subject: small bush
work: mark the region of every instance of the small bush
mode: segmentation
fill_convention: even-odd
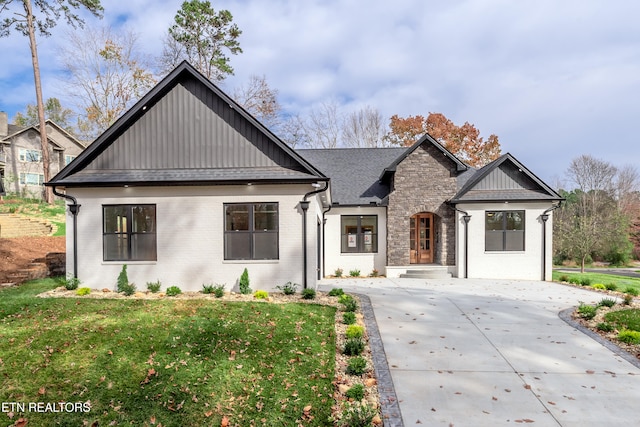
[[[166,289],[166,295],[171,297],[176,296],[182,293],[181,289],[177,286],[171,286]]]
[[[598,323],[596,326],[597,329],[604,332],[611,332],[614,330],[614,326],[609,323],[603,322],[602,323]]]
[[[356,301],[351,295],[346,294],[339,296],[338,302],[342,304],[344,308],[344,311],[349,312],[353,312],[357,311],[358,305]]]
[[[212,284],[203,284],[202,286],[203,288],[201,292],[204,294],[213,294],[214,292],[214,285]]]
[[[68,290],[74,290],[78,288],[80,284],[81,283],[79,279],[71,276],[70,276],[65,279],[64,283],[64,287]]]
[[[603,284],[597,283],[590,286],[594,289],[601,290],[606,290],[606,286]]]
[[[623,297],[623,305],[629,305],[631,304],[633,300],[633,296],[628,294],[625,294]]]
[[[161,283],[159,279],[158,281],[154,282],[147,282],[146,286],[148,291],[155,293],[159,292],[161,288]]]
[[[90,294],[91,290],[91,289],[87,287],[83,287],[78,289],[77,288],[76,294],[79,296],[84,296]]]
[[[622,329],[624,330],[620,331],[617,338],[621,341],[628,344],[640,344],[640,332],[627,329]]]
[[[627,294],[634,296],[638,296],[639,294],[638,290],[635,287],[627,286],[624,292]]]
[[[215,284],[217,285],[213,286],[213,293],[216,298],[221,298],[224,296],[224,292],[225,286],[224,284]]]
[[[251,294],[250,281],[247,268],[245,268],[239,280],[239,289],[241,294]]]
[[[612,307],[616,304],[616,300],[611,298],[603,298],[598,304],[598,306],[603,307],[601,306],[608,307]]]
[[[378,270],[374,268],[370,274],[370,277],[377,277],[379,276],[379,272]]]
[[[277,286],[276,289],[280,290],[281,291],[286,295],[291,295],[295,294],[298,286],[300,286],[296,283],[288,282],[286,284]]]
[[[590,286],[591,284],[591,279],[588,277],[584,277],[580,279],[580,284],[583,286]]]
[[[337,268],[334,273],[334,276],[338,278],[341,278],[343,275],[343,270],[341,268]]]
[[[568,282],[572,284],[579,284],[581,283],[581,279],[577,276],[571,276],[570,278],[569,276]]]
[[[351,325],[349,326],[348,326],[345,333],[347,338],[362,338],[364,334],[364,329],[362,326],[356,325]]]
[[[367,372],[367,362],[365,358],[359,357],[355,357],[349,359],[346,371],[347,374],[356,376],[360,376]]]
[[[117,278],[117,292],[124,292],[125,289],[128,289],[129,280],[128,279],[127,270],[127,266],[128,265],[124,264]]]
[[[257,290],[254,294],[254,298],[257,299],[263,299],[265,300],[269,298],[268,292],[263,290]]]
[[[377,414],[375,409],[374,409],[365,402],[359,401],[352,402],[354,403],[347,402],[338,419],[335,423],[336,426],[341,427],[366,427],[371,425],[373,419]]]
[[[331,296],[338,296],[338,297],[345,294],[342,288],[333,288],[329,291],[328,295]]]
[[[589,305],[583,304],[581,303],[577,309],[579,316],[583,318],[583,319],[590,320],[594,318],[597,312],[597,307]]]
[[[347,325],[351,325],[355,323],[356,321],[356,317],[354,312],[346,312],[344,313],[343,314],[343,323]]]
[[[617,285],[614,283],[607,283],[609,284],[605,284],[606,289],[610,291],[614,291],[617,290]]]
[[[307,288],[302,291],[302,298],[306,300],[310,300],[315,299],[316,295],[316,291],[315,290],[311,288]]]
[[[352,277],[359,277],[361,273],[360,270],[356,269],[352,270],[350,270],[349,275]]]
[[[558,280],[562,282],[568,282],[569,280],[569,276],[565,274],[563,274],[559,276]]]
[[[350,388],[345,394],[345,396],[349,399],[356,401],[360,401],[365,398],[364,397],[364,386],[361,384],[356,384]]]
[[[136,285],[133,283],[129,283],[127,284],[122,286],[121,291],[125,296],[129,296],[133,295],[136,291]]]
[[[344,346],[343,350],[343,354],[350,356],[359,356],[363,352],[365,345],[365,341],[361,338],[351,338],[346,340]]]

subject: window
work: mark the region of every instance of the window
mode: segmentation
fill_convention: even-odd
[[[487,211],[485,223],[485,251],[524,251],[525,210],[517,211]]]
[[[65,155],[64,158],[64,163],[65,167],[67,165],[77,157],[78,156],[70,155]]]
[[[19,180],[21,185],[43,185],[44,180],[44,176],[43,174],[33,173],[20,173],[19,176]]]
[[[153,261],[157,260],[156,241],[156,205],[104,205],[103,210],[103,260],[108,261]]]
[[[365,215],[361,216],[355,215],[343,215],[341,218],[341,253],[368,253],[377,252],[377,215]]]
[[[224,238],[224,259],[229,260],[239,260],[246,259],[255,260],[278,259],[278,203],[258,203],[256,204],[224,204],[225,217]]]
[[[22,162],[32,162],[34,163],[41,162],[42,158],[42,155],[40,150],[35,150],[25,149],[21,148],[20,150],[19,148],[19,160]]]

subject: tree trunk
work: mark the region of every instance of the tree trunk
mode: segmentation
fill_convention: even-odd
[[[586,255],[584,255],[581,260],[581,273],[584,273],[585,271],[585,265]]]
[[[50,181],[50,167],[49,146],[46,131],[46,127],[40,74],[35,33],[34,21],[31,0],[23,0],[24,5],[27,17],[27,23],[29,35],[29,40],[32,58],[36,93],[36,97],[41,145],[43,168],[44,182]],[[51,187],[45,187],[43,194],[45,202],[51,204],[53,203],[53,193]]]

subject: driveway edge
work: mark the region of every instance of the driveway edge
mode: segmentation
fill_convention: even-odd
[[[638,359],[628,352],[610,341],[603,338],[601,336],[590,329],[572,319],[572,314],[576,309],[576,307],[572,307],[561,311],[558,315],[561,319],[571,326],[588,336],[631,364],[640,369],[640,362]]]
[[[367,331],[377,382],[378,390],[380,397],[381,413],[384,425],[388,427],[404,427],[399,404],[384,348],[373,309],[369,297],[363,294],[357,294],[360,299],[362,311]]]

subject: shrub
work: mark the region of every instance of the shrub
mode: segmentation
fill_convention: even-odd
[[[578,308],[577,310],[580,317],[584,319],[589,320],[594,318],[597,312],[597,307],[581,303]]]
[[[356,325],[352,325],[348,326],[345,333],[347,338],[359,338],[363,337],[364,333],[364,329],[362,326]]]
[[[213,294],[214,292],[214,285],[212,284],[203,284],[202,286],[203,288],[201,292],[204,294]]]
[[[606,290],[606,286],[603,284],[597,283],[590,286],[594,289],[602,290]]]
[[[611,332],[614,330],[614,326],[609,323],[605,322],[601,322],[603,323],[598,323],[596,326],[597,329],[604,332]]]
[[[563,274],[559,276],[558,280],[562,282],[568,282],[569,280],[569,276],[565,274]]]
[[[307,288],[302,291],[302,298],[306,300],[310,300],[315,299],[316,295],[316,291],[313,289],[311,288]]]
[[[611,298],[603,298],[598,304],[598,306],[603,307],[601,306],[608,307],[612,307],[616,304],[616,300]]]
[[[126,296],[130,296],[134,294],[136,290],[136,285],[133,283],[128,283],[124,285],[122,285],[121,290],[120,292],[124,294]]]
[[[73,290],[77,289],[80,284],[81,283],[79,279],[72,276],[68,276],[64,281],[64,287],[68,290]]]
[[[356,384],[350,388],[345,394],[346,397],[355,401],[360,401],[365,398],[364,397],[364,386],[361,384]]]
[[[580,279],[580,284],[583,286],[590,286],[591,284],[591,279],[588,277],[584,277]]]
[[[343,350],[343,354],[350,356],[359,356],[363,352],[365,345],[365,341],[361,338],[351,338],[346,340],[344,346]]]
[[[628,294],[625,294],[623,297],[623,305],[630,305],[633,300],[633,296]]]
[[[360,376],[367,372],[367,362],[365,358],[359,357],[355,357],[349,359],[346,371],[347,374],[356,376]]]
[[[370,274],[370,277],[377,277],[379,276],[379,272],[378,270],[374,268]]]
[[[176,296],[182,293],[181,289],[177,286],[171,286],[166,289],[166,295],[169,296]]]
[[[627,294],[634,296],[638,296],[639,294],[638,290],[635,287],[627,286],[624,292]]]
[[[328,295],[331,296],[338,296],[338,297],[345,294],[342,288],[333,288],[329,291]]]
[[[249,294],[251,293],[250,282],[247,268],[245,268],[239,280],[239,289],[241,294]]]
[[[291,295],[295,294],[297,289],[298,285],[297,283],[287,282],[286,284],[278,286],[275,288],[281,291],[286,295]]]
[[[581,283],[581,279],[577,276],[570,276],[568,282],[572,284],[579,284]]]
[[[358,306],[356,300],[350,295],[346,294],[339,296],[338,302],[342,304],[344,308],[344,311],[349,312],[354,312],[357,310]]]
[[[129,283],[127,272],[127,266],[128,265],[124,264],[121,271],[118,276],[117,281],[117,292],[124,292],[125,288],[127,288],[127,287]]]
[[[343,314],[343,323],[347,325],[351,325],[355,323],[356,321],[356,317],[354,312],[346,312],[344,313]]]
[[[148,291],[155,293],[159,292],[161,288],[161,283],[159,279],[158,281],[154,282],[147,282],[146,286]]]
[[[342,277],[343,273],[343,270],[341,268],[337,268],[334,273],[334,276],[338,278]]]
[[[361,272],[357,269],[353,269],[355,270],[350,270],[349,275],[352,277],[359,277]]]
[[[269,298],[268,292],[263,290],[257,290],[254,294],[254,298],[257,299],[263,299],[265,300]]]
[[[91,289],[87,287],[83,287],[78,289],[77,288],[76,294],[80,296],[84,296],[90,294],[91,290]]]
[[[373,419],[377,414],[375,410],[365,402],[358,401],[351,403],[347,402],[339,417],[336,421],[335,425],[339,427],[366,427],[371,425]]]
[[[640,332],[627,329],[624,329],[620,331],[618,335],[618,339],[623,342],[629,344],[640,344]]]
[[[225,286],[224,284],[215,284],[217,285],[213,286],[213,293],[216,298],[220,298],[224,296],[224,292]]]
[[[610,291],[615,291],[617,289],[617,285],[614,283],[607,283],[609,284],[605,284],[605,288]]]

